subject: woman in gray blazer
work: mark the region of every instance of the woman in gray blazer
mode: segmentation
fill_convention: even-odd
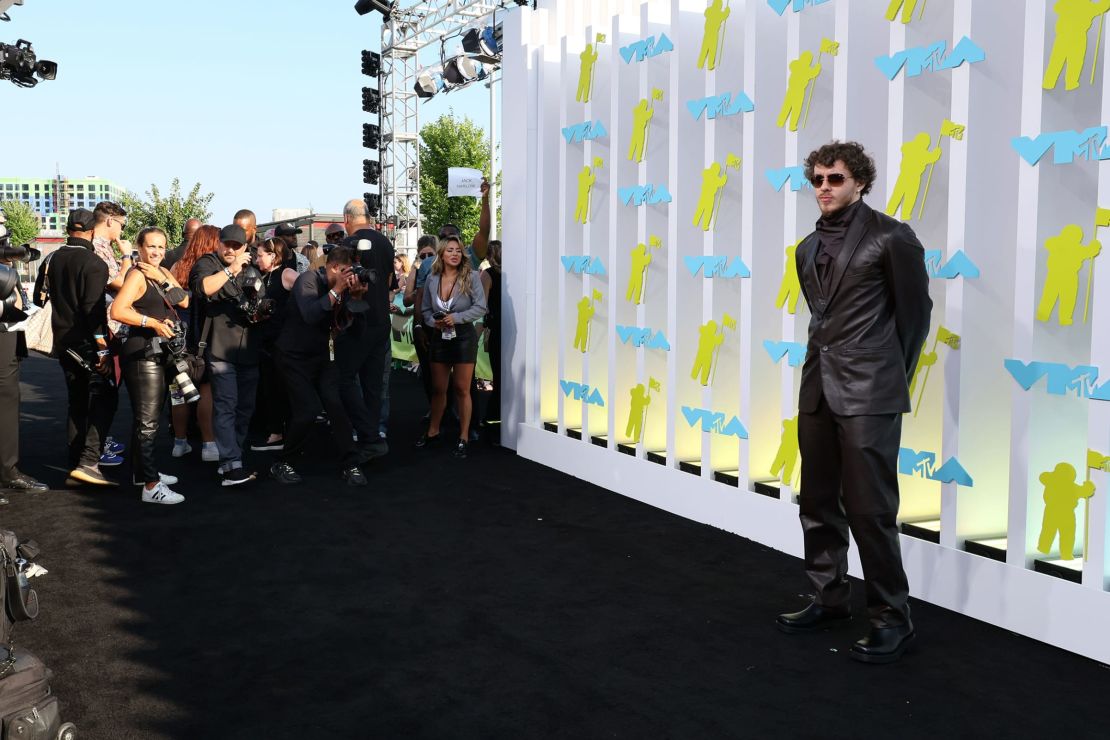
[[[472,413],[470,391],[478,350],[478,336],[473,323],[487,313],[486,298],[479,273],[471,268],[470,260],[464,256],[462,243],[455,235],[439,240],[437,257],[424,289],[421,311],[430,335],[429,357],[433,391],[429,426],[416,444],[417,448],[426,448],[441,440],[440,425],[446,405],[448,382],[454,390],[460,426],[460,436],[453,450],[454,457],[465,458],[468,452],[469,429]]]

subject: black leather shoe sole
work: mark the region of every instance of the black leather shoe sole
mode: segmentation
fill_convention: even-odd
[[[776,625],[780,631],[790,634],[797,634],[810,633],[841,626],[850,623],[852,617],[850,613],[842,616],[833,616],[825,617],[815,622],[806,624],[805,622],[801,624],[784,620],[780,618],[776,619]]]
[[[904,638],[893,651],[878,653],[865,652],[857,650],[854,645],[848,652],[851,658],[857,661],[870,664],[888,664],[898,661],[907,650],[915,638],[916,632],[912,632]]]

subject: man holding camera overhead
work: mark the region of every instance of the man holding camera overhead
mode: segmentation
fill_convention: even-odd
[[[251,300],[258,297],[250,295],[251,278],[261,276],[250,264],[252,259],[245,230],[238,223],[223,227],[220,233],[221,246],[216,252],[207,254],[198,259],[190,274],[189,282],[194,298],[202,308],[203,323],[199,340],[209,369],[213,398],[213,425],[220,457],[219,473],[224,487],[239,485],[253,480],[255,476],[243,468],[242,452],[255,406],[259,374],[259,347],[251,329],[251,324],[264,319]]]
[[[366,486],[367,480],[358,465],[371,457],[367,452],[356,450],[349,416],[339,391],[336,349],[337,339],[350,325],[349,301],[360,299],[367,293],[367,287],[352,271],[353,252],[345,247],[337,247],[329,252],[324,269],[305,271],[298,277],[292,290],[285,322],[276,344],[278,365],[285,377],[290,399],[290,414],[284,437],[284,447],[278,461],[271,468],[271,475],[282,484],[300,483],[301,477],[290,464],[301,454],[312,431],[317,409],[322,405],[327,413],[334,446],[341,456],[343,480],[350,486]]]

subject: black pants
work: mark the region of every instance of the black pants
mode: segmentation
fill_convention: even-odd
[[[361,333],[353,335],[340,334],[336,341],[336,368],[338,375],[339,393],[351,424],[358,436],[360,443],[379,441],[379,427],[381,419],[381,409],[383,374],[386,353],[391,351],[390,324],[380,326],[365,327]],[[287,381],[292,385],[293,379],[287,376]]]
[[[823,397],[815,413],[800,413],[798,430],[802,462],[800,504],[800,517],[803,530],[806,570],[815,592],[815,603],[835,609],[849,606],[851,584],[847,581],[849,529],[857,544],[865,578],[867,604],[871,622],[877,626],[898,626],[909,622],[908,583],[902,566],[897,519],[899,504],[897,464],[901,427],[901,414],[841,416],[832,413]]]
[[[490,360],[493,388],[487,403],[485,418],[485,422],[499,422],[501,418],[501,337],[499,327],[491,327],[487,340],[486,348]]]
[[[168,385],[165,367],[160,363],[140,357],[124,360],[122,371],[129,394],[132,410],[131,458],[132,477],[135,482],[154,483],[160,479],[154,456],[155,443]]]
[[[345,405],[340,395],[337,363],[329,360],[327,354],[307,356],[278,352],[277,362],[286,379],[289,395],[290,415],[285,431],[283,450],[278,457],[291,464],[302,451],[312,433],[318,411],[322,405],[327,413],[335,449],[339,452],[344,466],[349,467],[357,463],[351,424]],[[382,379],[379,366],[378,383]]]
[[[19,408],[20,400],[19,377],[19,361],[16,354],[17,346],[17,334],[13,332],[0,332],[0,481],[10,478],[19,461]]]
[[[433,382],[431,376],[431,364],[429,349],[430,338],[429,334],[430,330],[425,328],[421,325],[414,324],[413,337],[413,342],[419,366],[419,373],[427,400],[430,402],[433,394]]]
[[[118,390],[115,385],[99,374],[88,372],[62,351],[59,361],[64,374],[68,395],[68,419],[67,423],[68,463],[71,469],[80,466],[97,466],[101,455],[103,442],[110,428],[118,403]]]
[[[262,351],[260,358],[260,392],[257,412],[261,417],[261,425],[266,434],[283,436],[289,417],[289,395],[284,376],[276,360],[276,348]]]

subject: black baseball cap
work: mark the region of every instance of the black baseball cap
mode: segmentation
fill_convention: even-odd
[[[82,208],[77,208],[70,212],[67,220],[66,231],[83,232],[93,230],[95,219],[94,213],[88,209]]]
[[[240,225],[232,224],[222,228],[220,232],[220,238],[221,242],[232,242],[241,245],[245,245],[247,241],[246,235],[244,230]]]
[[[279,237],[284,236],[290,236],[302,233],[302,230],[290,222],[286,222],[278,225],[275,230],[274,235]]]

